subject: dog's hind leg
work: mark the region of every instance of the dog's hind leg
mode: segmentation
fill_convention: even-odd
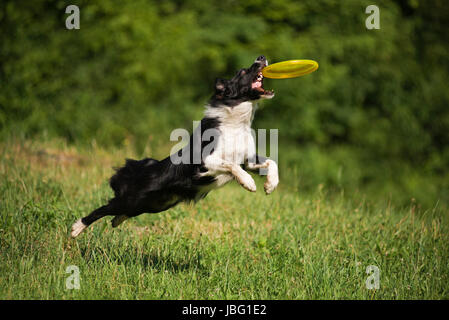
[[[113,228],[114,228],[118,226],[123,222],[129,218],[129,216],[125,215],[117,215],[119,216],[115,216],[112,220],[111,223]]]
[[[71,236],[74,238],[78,236],[81,232],[91,224],[97,220],[107,215],[115,214],[113,212],[110,204],[107,205],[103,206],[95,210],[87,216],[83,218],[78,219],[72,226],[71,231]]]

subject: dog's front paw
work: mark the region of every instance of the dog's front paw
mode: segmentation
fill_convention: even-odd
[[[249,191],[254,192],[256,192],[256,186],[255,182],[251,176],[247,172],[246,175],[241,176],[238,180],[238,181],[243,187]]]
[[[273,176],[268,175],[267,178],[267,180],[264,185],[264,189],[267,195],[273,192],[276,188],[279,183],[279,179],[277,175],[273,175]]]
[[[276,163],[272,160],[268,159],[266,162],[269,164],[267,176],[267,179],[264,185],[264,189],[267,195],[273,192],[279,183],[278,168]]]

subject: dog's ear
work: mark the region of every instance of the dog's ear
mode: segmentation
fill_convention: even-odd
[[[215,82],[215,87],[216,93],[221,94],[225,92],[227,84],[227,80],[223,79],[217,78]]]

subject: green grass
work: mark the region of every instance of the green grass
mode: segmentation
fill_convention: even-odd
[[[107,152],[97,148],[71,148],[59,142],[46,143],[9,141],[0,144],[0,299],[445,299],[449,298],[449,224],[447,212],[439,208],[423,211],[412,202],[408,208],[396,208],[387,202],[370,204],[342,194],[334,195],[321,191],[306,195],[282,185],[282,175],[292,174],[281,166],[281,184],[278,190],[268,197],[263,192],[263,179],[257,179],[258,193],[249,193],[234,183],[214,192],[196,205],[180,205],[166,212],[154,215],[147,214],[127,221],[113,230],[107,218],[94,224],[75,240],[68,237],[71,224],[105,202],[112,193],[107,184],[113,166],[121,165],[125,156],[132,156],[129,151]],[[66,269],[69,265],[79,266],[81,278],[80,290],[66,290]],[[380,290],[368,290],[365,285],[368,265],[376,265],[380,270]]]

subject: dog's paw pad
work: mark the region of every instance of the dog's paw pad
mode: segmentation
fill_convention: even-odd
[[[270,181],[266,181],[264,185],[264,189],[266,193],[267,194],[271,194],[276,188],[278,184],[278,182],[276,183],[274,183]]]

